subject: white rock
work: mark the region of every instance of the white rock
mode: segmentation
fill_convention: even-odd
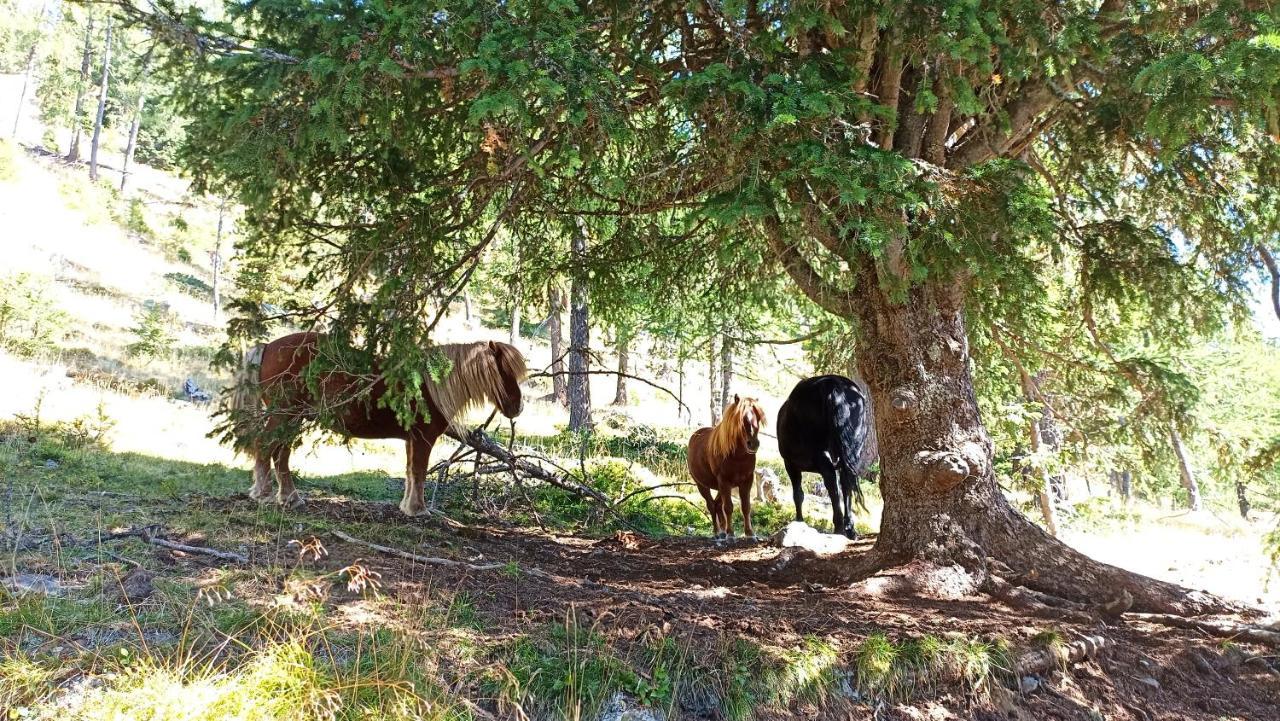
[[[784,548],[791,547],[804,548],[820,555],[837,553],[846,549],[851,541],[841,535],[823,533],[800,521],[793,521],[772,536],[771,541],[772,545]]]
[[[621,692],[616,692],[604,706],[599,717],[599,721],[662,721],[662,717],[652,710],[640,705],[636,700]]]

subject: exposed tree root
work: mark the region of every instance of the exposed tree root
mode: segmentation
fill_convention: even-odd
[[[1237,639],[1250,642],[1280,647],[1280,631],[1272,630],[1260,626],[1241,623],[1223,619],[1186,618],[1181,616],[1166,614],[1135,613],[1127,614],[1126,618],[1136,619],[1158,624],[1179,628],[1199,631],[1217,638]]]

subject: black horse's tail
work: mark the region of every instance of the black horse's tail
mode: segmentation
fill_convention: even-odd
[[[861,480],[858,467],[867,438],[869,418],[868,401],[856,387],[849,387],[828,395],[828,417],[833,419],[843,461],[844,472],[853,476],[855,497],[857,504],[865,514],[869,512],[861,486]]]

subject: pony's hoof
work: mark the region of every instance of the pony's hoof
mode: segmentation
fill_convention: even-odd
[[[400,510],[407,516],[411,517],[415,517],[423,515],[427,512],[425,505],[408,503],[402,502],[399,506]]]
[[[859,536],[857,532],[851,529],[847,529],[842,533],[845,537],[851,540],[857,540]]]
[[[287,510],[296,510],[305,506],[305,501],[299,492],[295,492],[286,497],[283,497],[278,500],[279,506]]]
[[[263,503],[271,500],[274,495],[270,489],[262,490],[252,486],[247,493],[249,498],[260,503]]]

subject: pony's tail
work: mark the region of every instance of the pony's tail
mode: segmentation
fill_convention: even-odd
[[[855,390],[854,396],[860,408],[852,414],[848,409],[851,404],[844,404],[827,410],[830,417],[836,420],[835,424],[839,437],[845,472],[853,475],[855,480],[854,490],[856,503],[864,513],[869,513],[861,486],[861,478],[858,467],[867,438],[868,409],[869,403],[862,393]],[[831,405],[836,406],[829,398]]]
[[[238,451],[251,451],[257,445],[256,440],[261,431],[262,403],[262,392],[260,380],[260,369],[265,345],[259,344],[248,349],[242,356],[241,363],[233,378],[227,410],[230,441]]]

